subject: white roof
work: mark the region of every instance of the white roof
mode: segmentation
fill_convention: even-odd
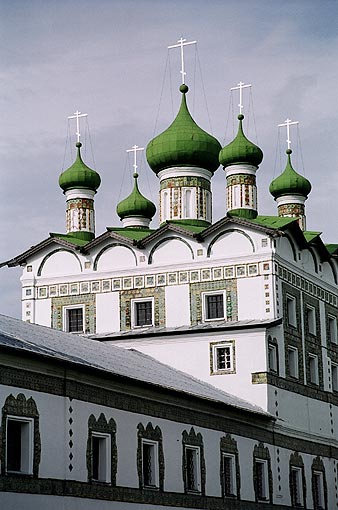
[[[149,356],[134,350],[130,350],[96,341],[82,336],[66,333],[42,326],[30,324],[20,320],[0,315],[0,347],[6,347],[23,352],[29,351],[45,357],[76,364],[82,367],[89,367],[137,381],[142,381],[160,387],[169,389],[238,408],[270,417],[273,417],[260,408],[235,396],[224,392],[207,383],[166,365]]]

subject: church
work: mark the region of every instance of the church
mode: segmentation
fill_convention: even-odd
[[[181,104],[172,125],[149,141],[146,150],[147,163],[159,180],[159,199],[156,205],[142,194],[138,183],[137,156],[139,147],[134,146],[134,185],[129,196],[116,205],[122,227],[109,226],[104,233],[96,236],[94,199],[101,182],[99,172],[88,167],[83,159],[78,127],[77,160],[58,177],[66,202],[66,233],[55,233],[2,265],[22,266],[22,321],[2,317],[0,323],[1,377],[1,450],[0,499],[6,508],[97,509],[205,508],[210,509],[299,508],[331,510],[338,505],[337,467],[338,455],[338,311],[337,262],[338,244],[324,244],[318,232],[307,230],[305,205],[312,184],[293,167],[290,133],[291,121],[287,119],[287,146],[284,171],[270,183],[270,192],[276,203],[276,216],[261,215],[257,202],[256,174],[263,159],[262,150],[245,136],[241,106],[236,137],[225,146],[195,123],[189,110],[189,87],[183,82],[179,89]],[[212,177],[223,167],[226,216],[213,223]],[[160,226],[150,224],[158,209]]]

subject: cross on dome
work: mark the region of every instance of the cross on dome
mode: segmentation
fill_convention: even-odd
[[[72,119],[76,118],[76,129],[77,143],[81,142],[80,141],[80,136],[79,124],[79,120],[81,117],[85,117],[89,114],[85,113],[82,114],[80,111],[77,110],[72,116],[68,116],[68,119]]]
[[[133,152],[134,154],[134,164],[133,162],[134,173],[137,173],[137,151],[142,151],[145,149],[141,147],[139,147],[136,145],[134,145],[131,149],[127,149],[126,152]]]
[[[287,118],[284,123],[278,125],[278,127],[285,127],[286,125],[287,131],[287,141],[286,139],[287,145],[287,149],[290,150],[291,143],[290,136],[290,126],[293,125],[298,125],[299,123],[299,121],[291,121],[291,120]]]
[[[243,90],[244,88],[248,88],[252,86],[251,84],[246,84],[246,85],[242,82],[240,81],[236,87],[233,87],[229,90],[239,90],[239,102],[238,106],[240,110],[239,113],[242,114],[243,104],[242,105],[243,95]]]
[[[181,70],[180,72],[182,76],[182,84],[186,83],[185,82],[185,76],[186,74],[184,66],[184,46],[195,44],[197,44],[197,41],[193,41],[187,42],[187,40],[182,38],[175,44],[167,47],[170,49],[180,47],[181,51]]]

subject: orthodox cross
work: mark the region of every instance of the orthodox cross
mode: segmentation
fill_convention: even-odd
[[[83,114],[77,110],[72,116],[68,116],[68,119],[72,119],[76,118],[76,129],[77,143],[81,142],[80,141],[80,136],[79,123],[79,119],[82,117],[86,117],[88,114],[85,113]]]
[[[239,102],[238,106],[240,110],[239,113],[242,114],[243,104],[242,105],[243,95],[243,89],[246,88],[253,86],[250,84],[245,85],[243,82],[239,82],[238,85],[239,86],[233,87],[229,90],[239,90]]]
[[[141,147],[139,147],[136,145],[135,145],[130,149],[126,150],[126,152],[133,152],[134,154],[134,162],[133,166],[134,170],[134,173],[137,173],[137,151],[142,151],[145,149]]]
[[[285,127],[286,125],[287,131],[287,138],[286,143],[287,141],[287,147],[289,151],[291,145],[290,134],[290,126],[293,125],[297,125],[300,123],[297,121],[291,121],[291,120],[287,118],[285,121],[285,123],[279,124],[278,127]]]
[[[180,72],[182,76],[182,84],[186,83],[185,82],[185,76],[186,74],[184,66],[184,46],[195,44],[197,44],[197,41],[193,41],[187,42],[187,40],[182,37],[181,38],[178,42],[178,43],[167,47],[170,49],[180,47],[181,49],[181,70]]]

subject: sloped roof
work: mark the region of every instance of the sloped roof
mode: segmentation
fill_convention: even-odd
[[[80,336],[69,334],[42,326],[29,324],[20,320],[0,315],[0,348],[7,348],[23,353],[28,352],[45,358],[74,364],[83,368],[94,369],[117,376],[125,377],[136,382],[141,381],[160,388],[168,389],[203,399],[219,403],[259,414],[268,418],[273,417],[260,408],[235,396],[224,392],[210,385],[158,361],[149,356],[134,350],[129,350],[105,344]]]

